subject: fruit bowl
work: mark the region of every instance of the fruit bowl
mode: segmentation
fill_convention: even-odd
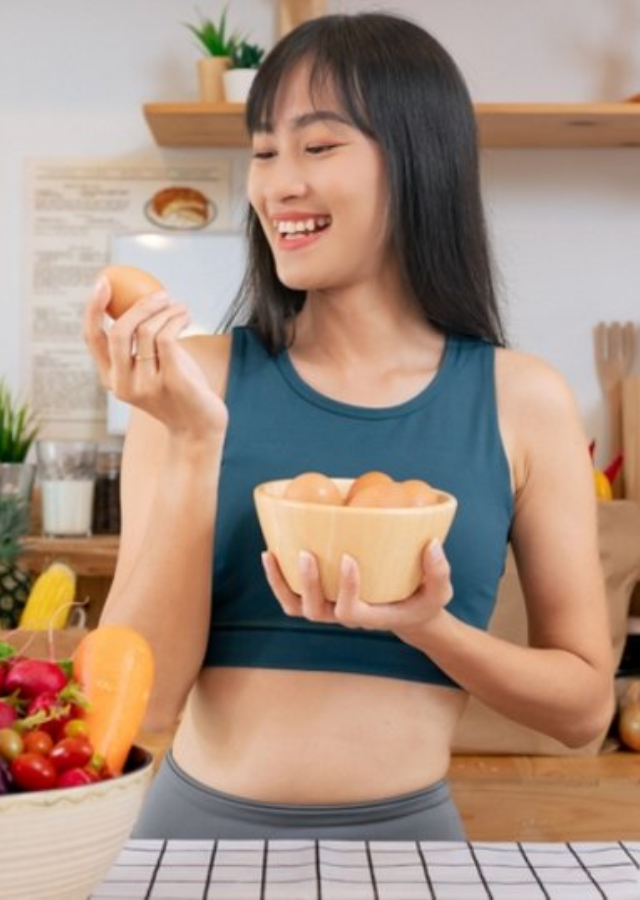
[[[398,601],[412,595],[422,580],[422,552],[432,538],[444,542],[455,515],[458,501],[451,494],[438,490],[436,502],[427,506],[411,508],[377,508],[330,505],[288,499],[283,496],[289,483],[288,479],[260,483],[254,490],[254,499],[261,528],[268,549],[274,553],[289,585],[294,592],[300,593],[299,553],[304,550],[313,554],[318,561],[325,597],[334,602],[338,594],[340,561],[343,554],[349,554],[359,563],[362,599],[372,604]],[[342,495],[346,497],[354,479],[333,478]]]
[[[79,787],[0,795],[0,897],[15,900],[85,900],[105,876],[131,832],[153,772],[152,754],[135,745],[130,752],[124,772],[121,776]]]

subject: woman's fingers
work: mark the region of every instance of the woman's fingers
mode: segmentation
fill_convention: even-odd
[[[107,336],[104,327],[104,319],[106,308],[111,298],[111,291],[109,282],[101,275],[96,282],[85,311],[83,322],[83,337],[94,359],[103,386],[108,389],[111,387],[110,380],[111,361]]]
[[[109,347],[113,363],[121,368],[124,373],[135,360],[135,355],[146,356],[155,354],[155,336],[175,307],[166,292],[161,291],[140,300],[116,321],[111,326],[108,332]]]
[[[326,599],[322,586],[318,564],[316,558],[310,553],[304,551],[300,553],[299,564],[301,587],[301,600],[302,614],[311,621],[321,622],[334,621],[334,605]]]
[[[445,555],[442,545],[438,540],[434,539],[427,546],[423,554],[423,565],[424,581],[420,589],[430,601],[440,607],[449,603],[453,596],[453,589],[450,578],[451,574],[450,565]]]
[[[285,612],[289,615],[305,617],[311,621],[339,623],[347,627],[390,631],[402,636],[405,631],[419,625],[425,625],[447,605],[453,596],[449,564],[439,542],[433,540],[425,549],[423,556],[423,580],[415,593],[403,600],[389,603],[369,604],[361,599],[361,577],[357,561],[346,555],[342,558],[338,596],[335,603],[328,601],[324,595],[317,561],[311,553],[300,553],[300,571],[301,593],[297,594],[290,589],[273,553],[263,553],[263,563],[269,584]]]
[[[266,551],[261,556],[263,566],[268,583],[283,609],[289,616],[302,616],[302,605],[300,596],[291,591],[282,573],[275,556],[273,553]]]
[[[299,563],[301,587],[301,594],[297,594],[291,590],[273,553],[266,552],[261,555],[268,583],[280,604],[287,615],[307,618],[311,621],[322,622],[335,622],[335,618],[333,613],[334,605],[325,598],[322,590],[317,562],[314,556],[308,553],[301,553]]]

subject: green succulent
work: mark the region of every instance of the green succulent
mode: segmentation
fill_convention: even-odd
[[[5,380],[3,378],[0,382],[0,462],[7,463],[24,462],[28,452],[37,435],[39,429],[29,405],[21,402],[14,398]]]
[[[196,38],[205,54],[212,56],[225,56],[232,57],[237,46],[243,41],[243,37],[237,32],[227,33],[227,6],[224,6],[217,23],[199,13],[200,20],[198,25],[184,23]]]
[[[231,57],[231,64],[232,68],[257,69],[262,61],[266,51],[258,45],[248,43],[242,40],[236,47]]]

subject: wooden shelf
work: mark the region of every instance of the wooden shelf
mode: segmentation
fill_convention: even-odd
[[[38,573],[53,561],[67,562],[79,576],[85,576],[93,578],[112,578],[119,546],[119,536],[97,536],[79,539],[73,538],[48,538],[41,536],[29,536],[24,541],[20,559],[30,569]]]
[[[243,121],[244,104],[207,104],[194,102],[187,103],[146,104],[143,108],[147,122],[158,145],[172,147],[204,147],[211,146],[234,147],[249,146],[249,141]]]
[[[528,148],[640,147],[640,102],[627,102],[611,104],[513,104],[481,103],[476,105],[481,145],[488,148]],[[157,144],[168,147],[247,147],[249,143],[243,120],[244,106],[240,104],[210,105],[195,102],[191,103],[148,103],[143,108],[145,117]]]
[[[640,147],[640,104],[628,102],[610,104],[477,104],[476,109],[481,145],[485,147],[539,148]]]

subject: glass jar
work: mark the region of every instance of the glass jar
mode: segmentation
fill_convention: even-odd
[[[94,499],[92,533],[96,535],[101,534],[119,534],[121,523],[120,490],[121,451],[109,450],[99,452],[97,457]]]

